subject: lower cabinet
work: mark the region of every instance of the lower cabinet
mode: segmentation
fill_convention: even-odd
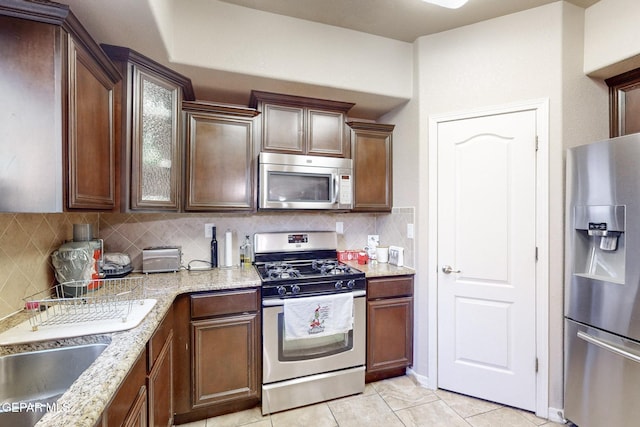
[[[137,426],[147,426],[147,403],[146,370],[147,353],[146,349],[140,355],[129,373],[105,410],[102,417],[102,427]]]
[[[405,374],[406,368],[412,365],[413,361],[413,276],[394,276],[392,277],[371,278],[367,280],[367,355],[365,381],[370,382]]]
[[[120,387],[102,415],[101,427],[124,426],[173,426],[173,392],[172,388],[173,378],[173,310],[171,308],[156,330]]]
[[[147,414],[148,400],[147,389],[144,387],[142,387],[139,392],[129,412],[122,425],[125,427],[146,427],[153,424],[148,423]]]
[[[176,320],[176,339],[174,347],[176,353],[175,388],[174,395],[176,408],[175,423],[184,423],[253,407],[259,402],[261,365],[260,296],[258,289],[210,292],[180,296],[174,305]]]
[[[160,426],[169,427],[173,425],[173,416],[174,412],[173,397],[173,311],[171,308],[164,319],[160,324],[147,344],[147,352],[148,356],[147,367],[148,411],[148,420],[150,426]]]

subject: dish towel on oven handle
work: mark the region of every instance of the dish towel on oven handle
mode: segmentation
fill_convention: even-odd
[[[311,338],[346,333],[353,328],[353,296],[351,292],[300,298],[289,298],[284,300],[284,339],[289,340]]]

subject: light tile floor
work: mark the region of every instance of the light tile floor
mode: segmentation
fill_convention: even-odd
[[[235,427],[239,426],[252,427],[334,427],[396,427],[416,427],[420,426],[439,427],[547,427],[563,425],[536,417],[532,413],[442,390],[431,391],[416,384],[410,376],[404,376],[367,384],[364,394],[356,395],[304,407],[264,416],[258,407],[249,410],[182,425],[186,427]]]

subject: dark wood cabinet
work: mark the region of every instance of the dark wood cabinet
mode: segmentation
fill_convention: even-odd
[[[256,372],[248,368],[256,358],[258,349],[252,340],[257,334],[257,315],[253,313],[228,316],[221,318],[192,321],[194,375],[193,394],[193,404],[195,408],[218,403],[226,403],[237,399],[252,398],[257,398]],[[219,345],[224,342],[224,346]],[[224,364],[219,363],[224,360]]]
[[[640,69],[636,69],[605,80],[609,87],[610,115],[610,136],[615,137],[640,132]]]
[[[147,395],[147,390],[145,387],[141,387],[135,401],[131,408],[129,413],[125,419],[122,424],[123,427],[146,427],[153,424],[149,424],[147,417],[147,408],[148,404]]]
[[[353,211],[390,212],[392,208],[392,189],[393,185],[392,178],[392,136],[394,125],[360,122],[348,122],[351,129],[351,138],[354,182]]]
[[[146,374],[147,353],[146,350],[140,354],[133,367],[108,405],[102,416],[102,427],[138,426],[147,426],[147,389],[145,384]]]
[[[406,368],[412,365],[413,361],[413,276],[371,278],[367,280],[367,356],[365,377],[367,382],[376,381],[395,376],[404,375]]]
[[[252,407],[258,403],[260,398],[261,359],[260,298],[258,289],[239,290],[201,293],[177,297],[175,305],[177,341],[174,345],[176,351],[175,386],[176,423],[189,422]]]
[[[120,113],[122,152],[119,159],[122,165],[122,180],[121,189],[123,210],[179,210],[181,201],[182,165],[181,159],[183,142],[181,130],[181,109],[183,100],[194,101],[195,97],[190,79],[172,70],[129,48],[103,44],[103,49],[119,69],[123,77],[116,94],[116,104]]]
[[[148,419],[149,425],[169,427],[173,425],[174,406],[173,401],[173,310],[171,307],[147,344],[147,353],[148,357],[147,364]]]
[[[170,308],[130,371],[102,415],[102,421],[98,424],[104,427],[121,426],[155,426],[172,426],[174,413],[173,396],[173,309]]]
[[[355,104],[342,102],[257,91],[252,91],[249,105],[262,112],[260,129],[261,151],[309,155],[340,157],[349,157],[349,149],[348,136],[345,125],[346,114]]]
[[[116,187],[118,164],[116,157],[116,137],[114,95],[115,84],[120,79],[118,74],[109,75],[104,67],[93,58],[87,46],[74,36],[67,36],[68,104],[67,128],[68,132],[67,140],[68,200],[68,209],[90,209],[113,210],[117,203]]]
[[[183,107],[186,131],[186,142],[185,211],[251,211],[255,210],[256,171],[254,142],[255,126],[254,117],[259,114],[256,109],[198,102],[184,102]]]
[[[11,1],[0,5],[0,69],[3,95],[0,106],[3,112],[0,122],[4,138],[0,143],[0,158],[11,161],[4,164],[0,159],[0,166],[9,178],[3,185],[6,189],[0,207],[2,211],[47,212],[78,209],[112,211],[118,206],[118,163],[116,159],[119,148],[114,100],[114,88],[121,78],[117,69],[91,37],[66,5],[48,2]]]

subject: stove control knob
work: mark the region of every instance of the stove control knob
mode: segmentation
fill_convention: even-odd
[[[299,293],[300,291],[300,287],[296,284],[294,285],[293,285],[291,289],[293,294],[294,294],[294,295]]]
[[[340,280],[335,283],[335,288],[336,290],[340,290],[343,289],[343,281]]]
[[[355,280],[352,279],[347,282],[347,286],[349,289],[353,289],[355,285]]]
[[[278,286],[277,289],[277,291],[280,296],[284,296],[286,293],[286,288],[283,286]]]

